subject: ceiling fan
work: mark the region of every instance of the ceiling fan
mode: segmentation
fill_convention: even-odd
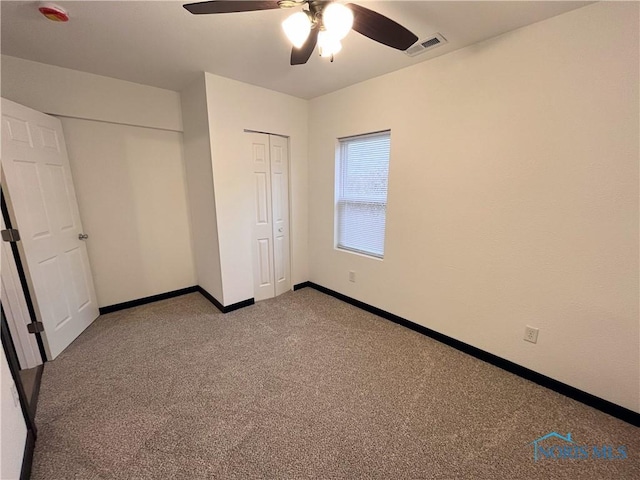
[[[288,17],[282,24],[285,33],[293,45],[290,61],[291,65],[306,64],[317,44],[321,55],[333,59],[333,55],[341,50],[341,41],[351,29],[375,41],[396,49],[404,51],[417,41],[418,37],[406,28],[385,16],[364,7],[354,4],[345,5],[332,1],[300,0],[247,1],[237,0],[215,0],[185,4],[184,8],[192,14],[216,14],[290,8],[308,5],[308,10],[304,9]]]

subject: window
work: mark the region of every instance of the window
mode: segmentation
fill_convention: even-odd
[[[382,258],[384,254],[384,248],[390,143],[390,131],[339,139],[339,152],[337,160],[336,207],[337,248]]]

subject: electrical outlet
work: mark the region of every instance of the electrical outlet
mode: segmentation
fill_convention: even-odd
[[[349,271],[349,281],[355,283],[356,280],[355,271]]]
[[[539,329],[527,325],[525,329],[524,340],[533,343],[537,343]]]

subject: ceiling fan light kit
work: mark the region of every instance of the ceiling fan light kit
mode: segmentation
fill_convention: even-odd
[[[341,40],[346,37],[353,25],[353,13],[348,7],[339,3],[330,3],[322,10],[316,10],[312,4],[314,12],[305,10],[291,14],[282,24],[286,36],[295,48],[301,48],[309,37],[312,28],[320,28],[317,41],[321,57],[331,57],[342,49]]]
[[[325,7],[322,13],[322,19],[324,27],[330,34],[339,40],[343,40],[346,36],[352,28],[354,18],[353,13],[349,8],[342,4],[338,3],[331,3]]]
[[[337,53],[342,49],[342,44],[339,38],[332,33],[325,30],[321,30],[318,35],[317,45],[318,43],[319,52],[321,57],[330,58]]]
[[[267,1],[216,0],[186,4],[183,7],[192,14],[215,14],[289,8],[308,5],[308,10],[297,11],[281,23],[285,34],[293,46],[290,65],[306,64],[317,44],[321,56],[331,58],[342,49],[341,41],[352,29],[361,34],[377,42],[402,51],[406,50],[417,41],[418,37],[406,28],[387,17],[359,5],[317,0],[277,0]]]
[[[311,32],[312,22],[308,15],[305,11],[300,11],[293,14],[283,21],[282,24],[283,29],[287,37],[294,47],[301,48],[309,36],[310,32]]]

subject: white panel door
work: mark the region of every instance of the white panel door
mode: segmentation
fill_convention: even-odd
[[[32,284],[36,311],[45,328],[43,338],[48,359],[53,360],[99,315],[85,243],[79,239],[82,229],[61,123],[57,119],[2,98],[2,162],[7,191],[21,238],[26,270]]]
[[[290,274],[289,219],[288,139],[280,136],[249,132],[250,155],[252,168],[254,196],[253,200],[254,206],[253,260],[254,286],[254,297],[256,301],[274,297],[291,289]]]
[[[291,289],[290,278],[289,218],[288,140],[289,139],[274,135],[269,135],[272,195],[274,262],[275,295],[277,296]]]
[[[269,136],[265,134],[253,133],[248,133],[252,168],[254,196],[253,240],[253,261],[254,297],[256,301],[275,297],[273,250],[273,233],[271,187],[271,180]]]

